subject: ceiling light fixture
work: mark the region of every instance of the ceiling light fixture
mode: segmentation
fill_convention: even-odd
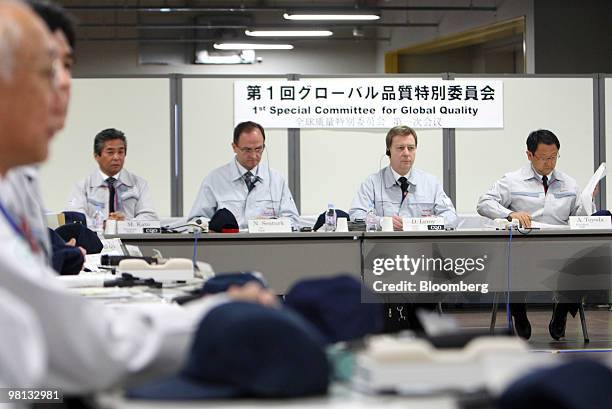
[[[216,49],[221,50],[257,50],[290,50],[294,48],[292,44],[273,44],[241,43],[216,43],[212,46]]]
[[[333,32],[328,30],[245,30],[245,35],[253,37],[327,37],[333,35]]]
[[[216,55],[209,53],[206,49],[196,52],[195,64],[223,65],[250,64],[262,61],[261,57],[256,57],[255,50],[243,50],[230,54]]]
[[[380,15],[374,14],[352,13],[331,14],[311,13],[284,13],[283,17],[288,20],[376,20],[380,19]]]

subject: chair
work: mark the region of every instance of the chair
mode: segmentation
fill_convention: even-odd
[[[589,343],[590,341],[588,333],[584,308],[584,297],[582,297],[579,304],[578,310],[580,318],[581,326],[582,331],[585,343]],[[494,298],[492,309],[490,327],[490,333],[493,334],[495,329],[497,311],[498,309],[499,293],[495,293]]]

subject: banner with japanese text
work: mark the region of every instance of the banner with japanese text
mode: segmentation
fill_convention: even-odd
[[[256,121],[266,128],[389,128],[399,125],[405,125],[417,128],[503,128],[503,82],[499,80],[475,79],[461,79],[450,81],[434,79],[402,78],[369,78],[331,79],[281,80],[243,80],[234,82],[234,122]]]

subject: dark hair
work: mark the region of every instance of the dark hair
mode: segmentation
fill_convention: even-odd
[[[391,128],[388,132],[386,136],[386,147],[388,151],[391,147],[393,137],[398,136],[413,135],[415,142],[415,146],[418,145],[417,135],[414,129],[407,126],[398,126]]]
[[[60,6],[54,2],[46,0],[28,0],[27,2],[36,14],[44,21],[51,32],[58,30],[62,31],[71,47],[74,51],[76,39],[74,26],[75,26],[73,18]]]
[[[539,144],[551,145],[554,144],[556,145],[557,149],[560,149],[560,143],[558,139],[554,133],[548,130],[539,129],[530,133],[526,141],[528,151],[534,154]]]
[[[105,142],[111,140],[120,139],[124,143],[126,154],[127,152],[127,141],[125,136],[123,132],[113,128],[103,130],[96,135],[94,141],[94,155],[100,156],[104,147]]]
[[[263,128],[260,124],[251,121],[247,121],[238,124],[234,129],[233,138],[233,144],[238,145],[239,138],[241,133],[251,131],[254,129],[258,129],[261,133],[265,143],[265,132]]]

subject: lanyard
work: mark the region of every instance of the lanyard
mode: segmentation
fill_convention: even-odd
[[[19,226],[4,206],[0,202],[0,212],[5,218],[12,229],[28,243],[33,253],[39,253],[40,249],[39,245],[27,227],[24,229],[19,227]]]
[[[0,201],[0,211],[3,215],[13,230],[19,235],[27,240],[25,236],[25,234],[15,221],[13,218],[2,204]]]

